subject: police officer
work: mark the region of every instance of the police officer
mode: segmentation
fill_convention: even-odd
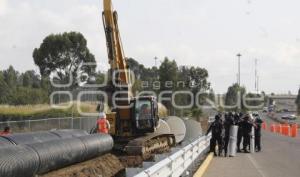
[[[222,148],[222,136],[223,126],[222,121],[220,115],[216,115],[215,117],[215,121],[211,124],[206,134],[207,136],[211,130],[212,132],[212,137],[210,143],[210,152],[214,152],[214,155],[217,156],[217,154],[215,150],[216,145],[218,145],[218,155],[221,156]]]
[[[261,150],[261,126],[263,122],[263,121],[260,117],[259,115],[255,115],[256,118],[254,122],[255,126],[255,146],[256,152],[260,152]]]
[[[238,127],[237,142],[237,152],[241,152],[240,145],[242,140],[243,134],[242,119],[243,114],[242,113],[238,114],[238,112],[235,116],[235,125],[239,126]]]
[[[230,136],[230,129],[233,124],[234,126],[234,122],[233,113],[229,112],[231,113],[226,113],[225,116],[224,127],[225,131],[224,140],[224,147],[223,147],[224,149],[225,157],[227,157],[228,147],[229,140]]]
[[[243,150],[245,153],[249,153],[248,148],[247,150],[248,146],[250,149],[250,140],[251,136],[250,136],[252,129],[253,124],[250,122],[250,118],[249,115],[246,115],[241,123],[242,128],[243,142]]]

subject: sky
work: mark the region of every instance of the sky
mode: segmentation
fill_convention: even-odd
[[[155,56],[162,60],[166,56],[177,61],[179,65],[197,66],[205,68],[209,71],[209,79],[215,92],[220,93],[226,92],[227,88],[237,80],[237,54],[241,52],[241,84],[246,86],[248,91],[253,91],[255,87],[254,66],[254,60],[258,58],[259,89],[269,93],[296,93],[300,85],[300,25],[299,21],[300,13],[299,9],[300,5],[300,0],[156,0],[113,0],[114,7],[119,13],[119,24],[125,53],[127,57],[132,57],[146,66],[150,67],[155,65]],[[108,69],[105,39],[102,23],[102,0],[0,0],[0,70],[6,69],[10,64],[20,71],[35,69],[38,73],[38,68],[34,64],[32,56],[33,49],[39,46],[44,38],[51,33],[60,33],[68,31],[80,31],[88,41],[88,47],[95,56],[102,70]]]

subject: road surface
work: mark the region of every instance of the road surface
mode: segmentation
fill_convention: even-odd
[[[278,134],[267,131],[263,131],[262,138],[262,152],[251,154],[238,153],[237,157],[229,158],[219,157],[215,157],[212,162],[204,176],[205,177],[300,177],[300,140],[299,136],[295,138],[286,137]],[[266,122],[269,123],[273,121],[266,118]]]

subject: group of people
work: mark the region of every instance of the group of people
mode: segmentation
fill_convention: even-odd
[[[226,158],[228,155],[228,146],[230,138],[230,130],[231,126],[238,126],[237,141],[237,152],[242,152],[249,153],[250,149],[250,145],[252,128],[254,127],[255,144],[255,148],[256,152],[261,151],[261,126],[263,122],[258,113],[248,114],[230,112],[223,114],[220,113],[215,116],[215,119],[210,126],[206,134],[212,132],[212,136],[210,144],[210,152],[213,152],[215,156],[221,156],[223,151]],[[216,151],[216,145],[218,145],[218,154]],[[242,150],[240,147],[242,142]]]

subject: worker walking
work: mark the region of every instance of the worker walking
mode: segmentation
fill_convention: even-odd
[[[211,130],[212,134],[212,137],[210,143],[210,152],[214,152],[214,155],[217,156],[216,149],[216,145],[218,145],[218,155],[221,156],[222,148],[222,136],[223,126],[221,118],[219,115],[216,115],[215,117],[215,121],[211,124],[206,134],[207,136]]]
[[[2,132],[0,132],[0,136],[5,136],[11,134],[11,131],[9,126],[6,126]]]
[[[108,120],[106,119],[106,115],[104,111],[104,107],[103,104],[99,104],[97,108],[97,109],[99,112],[99,116],[97,122],[97,132],[100,133],[104,133],[108,134],[110,128],[110,124]]]
[[[261,128],[263,121],[259,116],[260,115],[256,115],[256,118],[254,122],[255,126],[255,146],[256,152],[260,152],[261,150]]]

